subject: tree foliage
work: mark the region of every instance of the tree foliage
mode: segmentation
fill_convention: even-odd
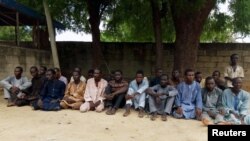
[[[112,4],[107,8],[102,17],[101,20],[103,24],[101,37],[102,41],[115,41],[138,42],[150,42],[154,41],[152,24],[151,20],[152,18],[149,0],[112,0]],[[230,13],[224,13],[220,12],[218,5],[226,2],[226,0],[217,0],[217,6],[212,11],[208,18],[203,30],[201,37],[201,41],[206,42],[229,42],[234,34],[239,34],[243,37],[250,34],[250,0],[228,0]],[[78,0],[48,0],[53,18],[63,23],[66,27],[68,29],[78,32],[85,32],[90,33],[89,15],[87,9],[86,1]],[[175,39],[175,32],[172,17],[170,10],[169,3],[170,0],[158,0],[160,2],[164,1],[166,5],[161,5],[165,11],[167,11],[162,20],[162,36],[164,42],[173,42]],[[179,11],[191,12],[200,6],[204,0],[187,0],[178,2]],[[40,0],[35,1],[33,0],[16,0],[19,2],[43,13],[42,1]],[[194,3],[191,5],[187,3]]]
[[[233,31],[235,33],[240,33],[244,38],[247,34],[248,36],[250,33],[250,0],[230,0],[230,6],[229,8],[232,13],[232,19]]]
[[[128,0],[121,0],[116,3],[113,8],[113,12],[112,13],[111,12],[107,21],[103,21],[104,23],[104,29],[106,30],[103,30],[102,39],[105,41],[114,41],[137,42],[150,42],[154,41],[154,35],[152,21],[152,16],[151,12],[152,12],[149,0],[138,0],[134,1]],[[169,10],[168,5],[162,5],[162,2],[160,6],[162,10],[163,8],[161,7],[167,6],[163,9],[166,10],[165,15],[161,15],[163,16],[162,21],[162,31],[163,40],[166,41],[174,41],[174,29],[173,24],[171,19],[171,15]]]
[[[106,41],[143,41],[141,42],[149,41],[153,41],[153,35],[152,22],[150,22],[151,16],[150,12],[149,0],[129,1],[131,0],[122,0],[115,6],[113,12],[110,16],[109,20],[105,22],[105,29],[103,33],[102,39]],[[201,37],[201,42],[228,42],[232,41],[233,35],[239,33],[243,36],[249,35],[250,25],[250,0],[229,0],[229,8],[230,12],[226,13],[220,11],[219,5],[225,4],[226,0],[217,0],[217,3],[210,14],[205,24]],[[163,42],[173,42],[175,39],[175,32],[171,13],[169,10],[169,0],[165,0],[167,4],[161,6],[165,6],[168,12],[167,13],[162,20],[162,26]],[[201,6],[204,0],[187,0],[185,1],[174,1],[179,8],[179,12],[192,12]]]
[[[7,26],[1,26],[0,29],[0,40],[5,41],[14,41],[16,37],[15,34],[15,27]],[[20,41],[30,41],[32,40],[31,29],[30,27],[26,26],[21,26],[19,30],[20,33],[19,34],[23,36],[20,36]]]

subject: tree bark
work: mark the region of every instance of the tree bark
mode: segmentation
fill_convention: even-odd
[[[177,1],[172,0],[170,4],[171,4],[171,10],[175,28],[176,34],[175,46],[174,57],[174,69],[177,69],[184,73],[184,70],[189,68],[194,69],[196,68],[196,65],[198,49],[200,38],[202,31],[203,27],[208,16],[212,9],[215,5],[216,4],[216,0],[205,0],[199,8],[195,9],[189,9],[185,8],[181,9],[180,8],[178,4],[181,0],[175,0]],[[193,4],[190,0],[188,4],[192,5]]]
[[[49,33],[50,42],[51,46],[53,60],[54,66],[55,67],[61,68],[60,67],[58,56],[57,49],[56,45],[55,38],[54,30],[51,16],[49,10],[48,3],[47,5],[47,0],[43,0],[43,4],[46,17],[47,25]]]
[[[19,46],[20,46],[20,37],[19,33],[20,35],[19,24],[19,14],[20,13],[16,12],[16,24],[15,29],[16,41],[16,45]]]
[[[157,1],[155,0],[150,0],[151,4],[152,12],[152,21],[154,30],[155,44],[156,60],[156,68],[162,68],[163,64],[163,48],[162,41],[161,24],[161,15],[160,8]]]
[[[99,13],[100,13],[101,1],[99,0],[87,0],[87,5],[89,16],[89,22],[91,27],[92,37],[92,59],[93,61],[92,66],[93,68],[100,67],[103,57],[100,41],[100,30],[99,28],[101,16]]]

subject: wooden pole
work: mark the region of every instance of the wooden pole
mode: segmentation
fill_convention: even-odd
[[[55,40],[54,27],[53,29],[52,19],[50,14],[49,9],[47,2],[47,0],[43,0],[43,4],[45,12],[47,24],[49,35],[51,47],[53,60],[54,66],[55,67],[61,68],[60,67],[58,56],[56,44]]]
[[[16,45],[19,46],[20,44],[19,31],[19,14],[20,13],[16,12],[16,24],[15,29],[16,41]]]

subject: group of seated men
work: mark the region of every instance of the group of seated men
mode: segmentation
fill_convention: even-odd
[[[106,115],[114,115],[119,107],[125,107],[124,118],[130,114],[131,107],[137,111],[140,118],[144,117],[145,111],[151,114],[151,120],[155,120],[160,114],[162,121],[166,121],[169,114],[176,118],[194,119],[201,120],[205,125],[214,124],[227,124],[232,125],[237,124],[250,124],[250,115],[248,115],[249,105],[249,95],[247,91],[242,90],[242,80],[244,73],[239,76],[237,76],[242,69],[237,63],[237,55],[231,55],[231,65],[226,69],[225,82],[220,78],[220,71],[215,71],[212,76],[208,76],[204,81],[200,72],[196,73],[191,69],[187,69],[184,73],[184,77],[180,78],[180,73],[177,69],[172,72],[171,78],[164,74],[162,69],[156,69],[156,76],[150,82],[141,70],[137,71],[135,75],[135,79],[129,83],[123,79],[123,74],[121,70],[115,70],[110,80],[106,80],[102,78],[102,73],[100,69],[96,69],[89,71],[89,75],[86,82],[85,77],[81,75],[81,68],[75,68],[68,84],[66,77],[61,75],[60,69],[56,68],[47,70],[45,66],[38,68],[33,66],[29,69],[32,76],[31,82],[25,77],[21,75],[23,71],[22,67],[16,67],[14,71],[14,75],[3,79],[0,83],[4,88],[4,96],[8,101],[8,106],[16,106],[31,105],[36,110],[56,111],[62,109],[74,109],[83,112],[91,111],[102,112],[107,107]]]

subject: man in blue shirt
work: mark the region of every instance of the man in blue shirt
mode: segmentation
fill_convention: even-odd
[[[241,89],[242,87],[242,78],[238,77],[232,79],[232,83],[233,87],[228,89],[224,90],[222,97],[222,102],[224,109],[224,119],[232,124],[237,124],[235,125],[241,124],[245,124],[250,125],[250,115],[248,114],[249,106],[249,93]]]
[[[52,69],[48,69],[46,73],[46,76],[48,79],[45,84],[41,92],[41,97],[37,102],[33,104],[35,110],[40,109],[47,111],[53,111],[60,110],[60,102],[62,99],[64,95],[65,87],[66,87],[64,83],[61,81],[55,78],[55,76],[56,72]]]
[[[197,120],[201,120],[202,107],[202,103],[201,90],[199,83],[198,84],[195,80],[194,82],[194,71],[191,69],[187,69],[185,72],[185,81],[180,83],[177,87],[178,93],[175,100],[175,106],[177,106],[177,108],[174,112],[173,114],[175,118],[179,118],[192,119],[196,118]]]

